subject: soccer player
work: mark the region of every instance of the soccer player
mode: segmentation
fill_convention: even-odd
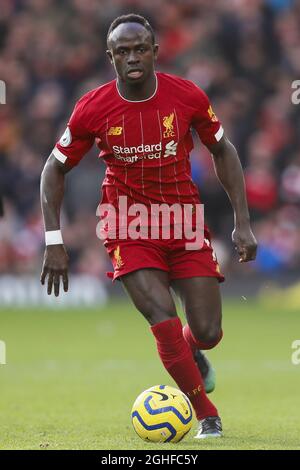
[[[44,284],[47,276],[47,292],[59,296],[60,279],[66,292],[68,288],[68,257],[60,230],[60,209],[63,198],[65,174],[78,164],[95,142],[101,150],[100,157],[107,166],[102,188],[102,203],[110,204],[115,208],[120,224],[119,201],[121,196],[127,196],[128,204],[141,204],[148,209],[155,204],[199,205],[200,201],[198,191],[191,178],[189,154],[193,146],[190,128],[194,128],[212,154],[216,173],[230,199],[234,214],[234,230],[232,236],[241,263],[255,259],[257,243],[250,227],[242,169],[236,150],[226,137],[205,93],[193,83],[178,77],[154,71],[158,50],[153,31],[148,21],[139,15],[131,14],[115,18],[109,29],[107,37],[107,54],[116,72],[116,79],[85,94],[77,103],[68,123],[66,131],[54,148],[44,167],[41,182],[41,198],[46,234],[46,247],[40,283]],[[205,226],[203,247],[188,251],[185,238],[177,239],[174,234],[168,239],[142,239],[110,237],[104,242],[114,268],[113,279],[119,279],[136,307],[150,324],[162,363],[182,391],[188,395],[194,407],[199,424],[197,438],[222,436],[222,426],[218,411],[206,394],[214,388],[214,379],[211,366],[201,351],[215,347],[222,338],[219,282],[224,280],[211,245],[209,230]],[[187,323],[182,327],[171,292],[171,286],[180,297],[184,307]]]

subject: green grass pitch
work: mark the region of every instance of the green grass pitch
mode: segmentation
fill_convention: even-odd
[[[112,302],[99,309],[48,310],[44,309],[21,310],[14,309],[0,310],[0,339],[7,343],[7,365],[0,365],[0,449],[163,449],[167,450],[244,449],[300,449],[300,365],[296,366],[291,363],[291,343],[300,337],[300,317],[297,311],[287,310],[283,304],[271,309],[256,301],[224,302],[224,339],[218,347],[209,353],[217,372],[217,390],[211,395],[223,419],[224,437],[218,440],[198,441],[193,438],[196,426],[181,443],[157,445],[146,443],[139,439],[131,426],[130,413],[132,404],[139,393],[150,386],[158,384],[174,384],[160,364],[152,335],[145,321],[128,302]]]

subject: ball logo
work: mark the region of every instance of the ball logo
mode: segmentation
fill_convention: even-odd
[[[67,127],[64,133],[59,141],[59,142],[62,147],[67,147],[72,141],[72,137],[71,132],[69,128],[70,127]]]
[[[168,395],[165,394],[160,392],[154,391],[151,392],[155,394],[156,394],[160,396],[161,396],[161,400],[159,401],[165,401],[169,399]]]

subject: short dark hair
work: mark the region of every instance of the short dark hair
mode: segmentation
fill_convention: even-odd
[[[110,35],[120,24],[127,23],[136,23],[140,24],[150,32],[152,40],[152,43],[154,46],[155,42],[155,37],[153,29],[147,19],[142,16],[137,14],[131,13],[132,14],[128,14],[117,17],[111,24],[108,31],[107,36],[107,43],[108,45]]]

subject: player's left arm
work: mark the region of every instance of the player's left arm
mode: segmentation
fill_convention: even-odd
[[[218,142],[207,146],[212,155],[216,174],[228,195],[234,212],[234,229],[232,235],[232,240],[235,245],[239,255],[239,262],[246,262],[256,259],[257,242],[251,230],[249,213],[246,195],[244,177],[242,167],[236,150],[234,146],[225,135]]]

